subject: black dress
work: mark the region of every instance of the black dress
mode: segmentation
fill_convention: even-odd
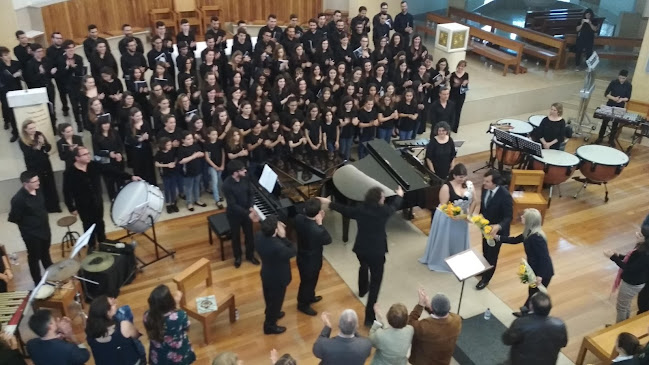
[[[73,151],[71,151],[67,142],[63,137],[57,141],[57,148],[60,159],[66,163],[66,169],[72,164],[73,164],[75,160]],[[72,135],[72,144],[79,146],[77,147],[83,146],[83,142],[82,137],[77,135]]]
[[[466,98],[466,87],[462,87],[462,83],[469,80],[469,75],[465,72],[462,77],[458,77],[454,71],[450,77],[450,84],[451,86],[449,98],[455,102],[455,125],[452,125],[453,131],[457,133],[457,128],[459,127],[460,119],[462,108]]]
[[[27,170],[37,172],[40,182],[40,188],[44,195],[46,208],[49,213],[57,212],[61,212],[59,204],[59,199],[55,182],[51,163],[49,159],[49,152],[51,149],[51,145],[46,142],[40,150],[31,146],[27,146],[22,140],[19,140],[19,144],[24,156],[25,163]],[[40,132],[37,132],[34,138],[38,138]]]
[[[552,145],[549,149],[559,150],[564,140],[565,126],[566,125],[564,119],[560,119],[559,121],[552,121],[546,116],[541,122],[538,128],[533,133],[536,138],[540,140],[542,137],[546,142],[550,142],[556,139],[558,141]]]
[[[133,174],[140,177],[152,185],[156,186],[157,184],[154,164],[152,144],[151,143],[153,136],[152,132],[145,122],[143,124],[140,130],[136,130],[134,135],[132,132],[127,136],[125,141],[127,146],[129,146],[131,150]],[[150,138],[142,141],[138,140],[141,135],[146,132]]]
[[[118,162],[115,158],[110,157],[110,153],[118,153],[123,154],[124,150],[123,143],[118,134],[112,129],[108,135],[109,136],[104,136],[101,132],[97,131],[93,136],[93,142],[94,160],[100,164],[102,174],[108,195],[111,200],[115,199],[124,182],[119,179],[115,178],[114,174],[107,170],[116,169],[120,171],[124,171],[124,165],[123,160]],[[110,164],[110,168],[106,166]]]
[[[436,175],[442,179],[447,179],[451,167],[451,163],[456,156],[456,152],[453,139],[449,137],[449,139],[446,143],[442,144],[439,143],[436,138],[431,138],[426,151],[426,157],[433,165]]]

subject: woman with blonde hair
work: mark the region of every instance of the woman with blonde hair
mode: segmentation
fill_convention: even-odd
[[[543,149],[551,149],[560,150],[564,140],[566,124],[565,120],[562,118],[563,110],[563,104],[556,102],[551,105],[549,115],[542,120],[538,128],[534,130],[533,135],[542,145]]]
[[[46,210],[50,213],[61,212],[59,204],[59,199],[55,183],[52,166],[49,157],[49,153],[52,147],[45,137],[42,132],[38,131],[36,123],[32,119],[28,119],[22,122],[19,144],[24,156],[24,159],[27,170],[37,173],[40,181],[40,189],[44,194]]]
[[[546,289],[549,284],[554,273],[553,264],[549,252],[547,244],[547,238],[542,228],[542,217],[540,213],[537,209],[529,208],[525,209],[521,217],[521,221],[524,226],[523,233],[515,237],[496,236],[496,239],[503,243],[516,244],[523,243],[528,262],[536,276],[536,283],[529,287],[529,294],[525,303],[520,312],[512,313],[518,317],[527,312],[529,307],[529,302],[534,293],[539,292],[538,285],[542,284]]]

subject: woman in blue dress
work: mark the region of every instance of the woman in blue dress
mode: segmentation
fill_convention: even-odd
[[[431,271],[451,272],[450,267],[446,264],[445,258],[466,250],[470,248],[468,220],[451,218],[441,211],[437,210],[434,214],[424,255],[418,261],[427,265]],[[456,164],[449,173],[448,181],[441,187],[439,195],[440,206],[449,202],[462,209],[462,215],[472,215],[477,206],[475,189],[471,181],[467,181],[467,170],[463,164]]]

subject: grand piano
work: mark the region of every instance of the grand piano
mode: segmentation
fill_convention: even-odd
[[[404,191],[404,202],[402,206],[405,217],[409,218],[411,209],[416,206],[433,210],[439,203],[439,190],[443,184],[443,180],[430,171],[423,162],[406,148],[396,150],[383,140],[377,139],[366,143],[368,155],[364,158],[340,168],[334,173],[333,178],[325,187],[325,195],[332,195],[333,199],[344,204],[354,204],[362,202],[368,189],[377,185],[382,186],[387,199],[395,195],[394,191],[399,185]],[[349,232],[349,218],[343,217],[343,241],[347,243]]]

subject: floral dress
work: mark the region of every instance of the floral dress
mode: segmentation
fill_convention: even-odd
[[[187,314],[182,310],[176,310],[165,314],[164,335],[162,344],[150,339],[149,358],[149,364],[156,365],[179,364],[192,364],[196,358],[187,334],[190,324]],[[145,313],[145,322],[148,313]]]

